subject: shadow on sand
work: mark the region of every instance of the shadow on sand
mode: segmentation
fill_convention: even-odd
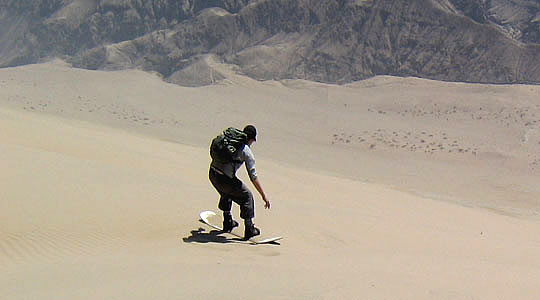
[[[191,235],[187,237],[182,238],[183,242],[188,243],[245,243],[247,242],[239,238],[227,238],[221,235],[225,232],[218,230],[213,230],[207,233],[204,228],[199,228],[199,229],[191,231]]]

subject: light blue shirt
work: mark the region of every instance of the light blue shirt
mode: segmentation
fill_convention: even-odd
[[[227,163],[223,163],[216,161],[212,161],[211,167],[231,178],[234,178],[238,169],[245,163],[246,169],[251,181],[257,180],[257,174],[255,166],[255,159],[253,154],[249,146],[245,145],[241,151],[237,151],[233,162]]]

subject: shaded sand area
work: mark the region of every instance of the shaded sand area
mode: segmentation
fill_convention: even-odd
[[[71,69],[59,62],[0,70],[0,217],[0,299],[345,299],[539,299],[540,245],[538,212],[539,108],[539,87],[471,85],[385,77],[339,87],[299,81],[257,82],[231,73],[223,84],[202,88],[185,88],[164,83],[153,75],[137,71],[101,72]],[[254,246],[228,241],[196,221],[200,210],[215,209],[217,196],[207,180],[209,140],[227,125],[241,126],[253,122],[261,131],[254,148],[261,181],[272,202],[272,210],[264,211],[258,196],[256,224],[267,234],[286,236],[280,245]]]

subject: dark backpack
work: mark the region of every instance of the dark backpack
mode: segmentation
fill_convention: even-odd
[[[210,148],[210,154],[212,159],[224,163],[229,163],[234,161],[235,154],[244,147],[247,143],[247,135],[242,131],[236,128],[230,127],[223,131],[223,133],[213,139]]]

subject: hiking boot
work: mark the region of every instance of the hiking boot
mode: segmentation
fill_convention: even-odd
[[[235,227],[239,226],[239,223],[231,218],[229,219],[225,218],[223,222],[223,231],[226,232],[231,232]]]
[[[252,224],[251,226],[246,226],[245,229],[245,233],[244,238],[245,240],[249,240],[251,238],[255,236],[260,235],[260,230],[257,228]]]

